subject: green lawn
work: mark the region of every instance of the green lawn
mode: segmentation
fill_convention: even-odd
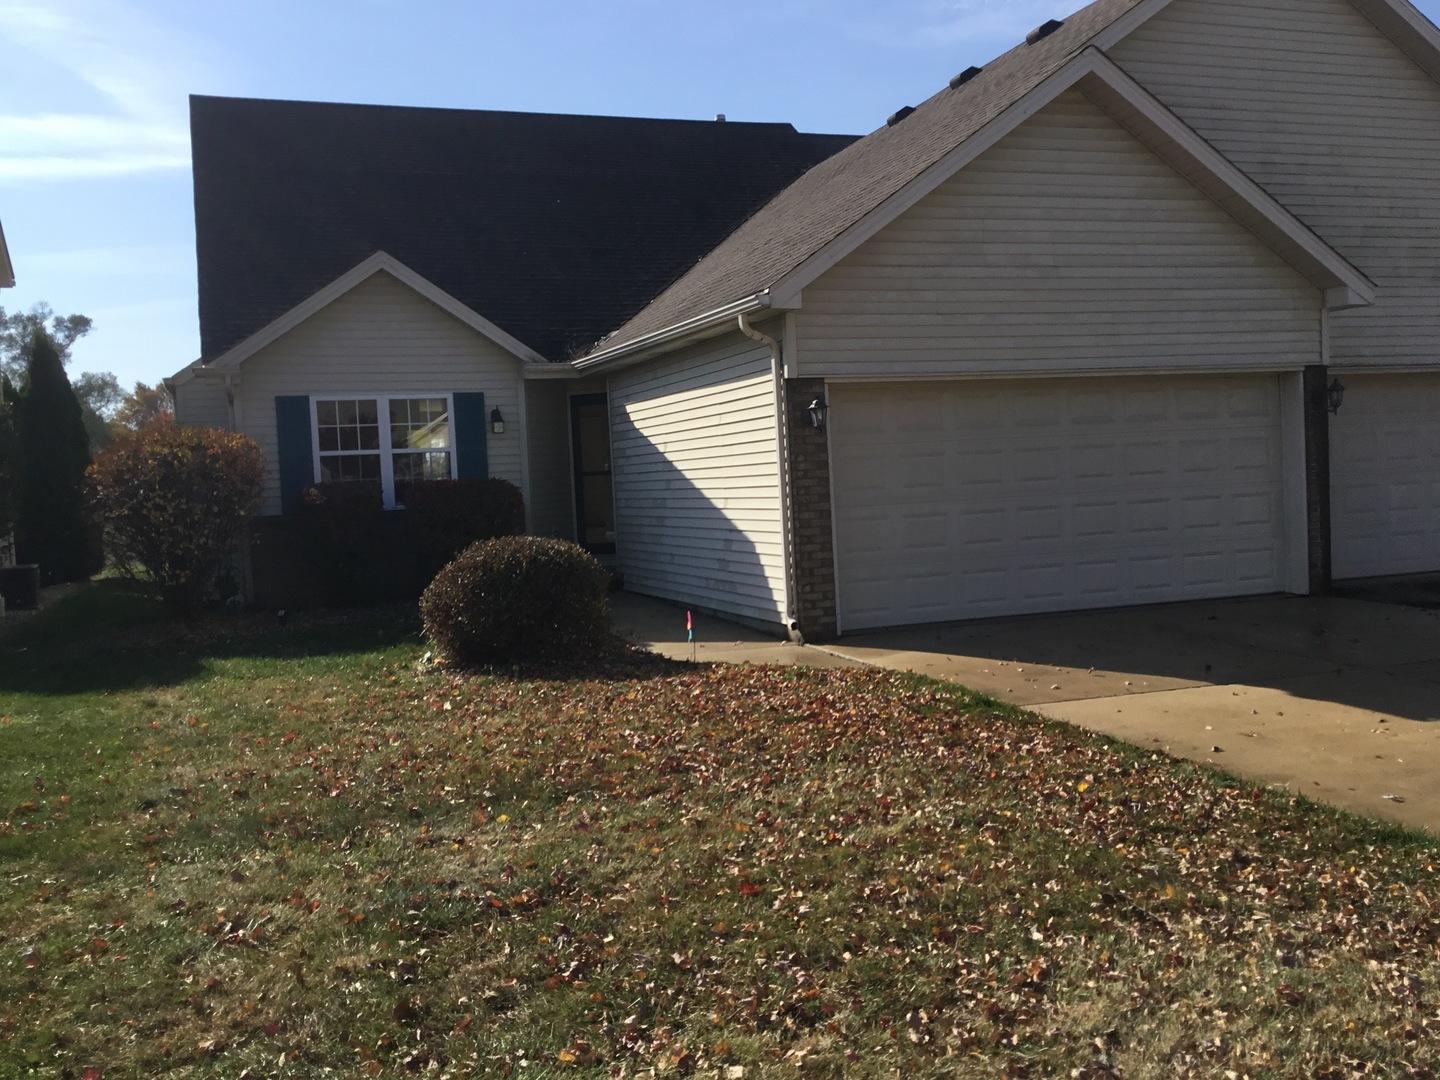
[[[1434,842],[1045,722],[942,685],[890,673],[694,667],[614,657],[608,674],[459,675],[427,666],[412,616],[397,611],[296,619],[285,630],[257,617],[172,629],[121,582],[107,582],[42,616],[0,652],[0,1076],[638,1076],[1427,1077],[1440,1059],[1440,850]]]

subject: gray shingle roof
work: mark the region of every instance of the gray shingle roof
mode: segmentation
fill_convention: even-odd
[[[810,169],[776,196],[620,328],[597,344],[596,349],[611,349],[767,289],[980,130],[1078,54],[1098,34],[1139,4],[1142,0],[1099,0],[1067,19],[1062,27],[1033,45],[1021,44],[986,66],[981,73],[957,89],[946,87],[893,127],[883,127]]]
[[[629,318],[774,195],[821,160],[853,142],[855,137],[805,134],[788,124],[730,123],[197,97],[191,98],[200,324],[203,357],[214,359],[381,249],[549,359],[562,362]]]

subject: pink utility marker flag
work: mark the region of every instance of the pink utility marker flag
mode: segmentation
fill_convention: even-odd
[[[687,642],[694,642],[693,625],[693,619],[692,612],[687,610],[686,620],[687,632]]]

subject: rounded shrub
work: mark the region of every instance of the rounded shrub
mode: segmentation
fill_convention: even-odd
[[[572,658],[594,650],[609,639],[608,602],[609,572],[585,550],[567,541],[531,536],[506,536],[474,543],[439,572],[420,598],[425,633],[441,655],[453,663],[507,663]]]

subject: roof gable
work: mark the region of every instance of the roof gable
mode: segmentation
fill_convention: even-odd
[[[206,365],[215,370],[232,370],[376,274],[386,273],[520,360],[533,363],[544,363],[544,358],[413,271],[385,252],[379,251]]]
[[[1090,24],[1078,28],[1069,46],[1058,41],[1055,55],[1017,58],[1012,50],[994,75],[989,67],[969,83],[942,92],[894,126],[875,133],[813,169],[754,216],[690,272],[578,364],[584,368],[634,353],[667,336],[669,326],[704,324],[706,311],[725,318],[749,296],[753,306],[795,306],[804,287],[1066,90],[1077,87],[1324,291],[1328,307],[1346,307],[1374,302],[1374,284],[1099,51],[1077,40],[1094,36]],[[1082,13],[1120,12],[1125,3],[1103,0]],[[1064,28],[1038,44],[1061,38]],[[1004,89],[986,84],[987,74]]]
[[[191,99],[202,355],[209,362],[378,251],[385,251],[549,360],[566,359],[630,317],[772,195],[854,138],[801,134],[788,124],[725,123],[349,105],[195,97]]]

